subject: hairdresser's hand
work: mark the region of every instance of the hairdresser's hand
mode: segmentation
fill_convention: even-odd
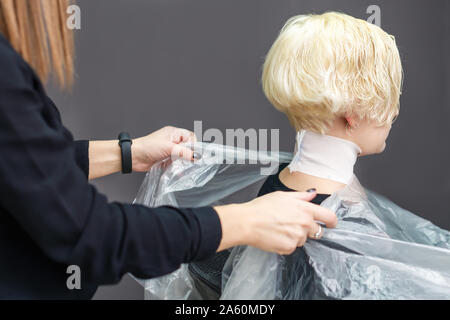
[[[148,171],[153,164],[162,160],[169,158],[179,158],[192,159],[194,153],[188,148],[181,146],[181,142],[188,142],[195,141],[195,136],[193,132],[183,129],[171,127],[165,127],[149,135],[133,140],[132,149],[132,165],[133,171],[143,172]],[[117,140],[111,140],[107,141],[89,141],[89,180],[95,179],[115,173],[120,172],[122,164],[121,150]]]
[[[337,223],[337,217],[332,211],[309,202],[315,197],[317,193],[283,192],[274,192],[244,204],[224,206],[215,208],[221,220],[223,237],[218,250],[219,251],[238,245],[250,245],[266,251],[282,254],[290,254],[298,247],[303,246],[308,237],[312,238],[319,230],[319,225],[314,221],[319,221],[325,223],[327,227],[335,227]]]
[[[188,130],[167,126],[147,136],[133,140],[132,148],[133,164],[133,171],[142,172],[148,171],[152,165],[162,160],[172,157],[180,157],[191,161],[193,157],[193,153],[191,149],[179,145],[184,142],[192,142],[196,141],[194,133]]]

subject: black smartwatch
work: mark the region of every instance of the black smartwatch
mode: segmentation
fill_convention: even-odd
[[[132,171],[132,154],[131,150],[132,140],[127,132],[121,132],[118,137],[119,141],[119,145],[121,149],[122,165],[122,173],[125,174],[130,174]]]

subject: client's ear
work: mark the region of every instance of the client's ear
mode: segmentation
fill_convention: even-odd
[[[355,116],[351,115],[346,115],[344,118],[346,122],[346,126],[352,129],[356,128],[357,126],[357,118]]]

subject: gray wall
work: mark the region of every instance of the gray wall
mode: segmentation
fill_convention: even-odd
[[[51,88],[49,93],[61,110],[65,125],[80,139],[114,139],[121,130],[128,130],[135,138],[169,124],[192,129],[194,120],[202,120],[204,128],[280,128],[281,134],[280,146],[282,150],[293,150],[294,133],[284,116],[276,111],[264,98],[260,85],[260,74],[263,58],[286,19],[296,14],[336,10],[367,19],[366,8],[373,3],[381,7],[383,29],[396,36],[403,60],[405,72],[404,94],[401,99],[401,113],[391,132],[386,151],[382,154],[360,159],[356,171],[364,185],[389,197],[402,206],[432,221],[442,227],[450,229],[450,172],[448,168],[450,153],[447,141],[450,122],[449,64],[450,50],[450,0],[410,0],[382,1],[348,0],[344,1],[326,0],[191,0],[78,0],[82,13],[82,29],[77,32],[77,82],[72,94],[62,94]],[[110,200],[131,202],[144,175],[134,174],[130,176],[113,175],[94,182],[98,189],[108,195]],[[144,291],[127,275],[119,286],[101,287],[95,298],[141,299]]]

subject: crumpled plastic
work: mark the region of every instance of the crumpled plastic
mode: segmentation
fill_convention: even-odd
[[[361,186],[357,178],[353,176],[352,181],[343,189],[331,195],[321,205],[336,212],[339,222],[335,229],[325,229],[320,240],[308,239],[304,246],[288,256],[284,256],[266,252],[250,246],[243,246],[230,249],[230,254],[222,271],[222,291],[219,299],[450,299],[450,232],[437,227],[430,222],[398,206],[388,199]],[[181,159],[164,161],[152,167],[141,186],[134,202],[153,207],[164,205],[179,207],[197,207],[244,202],[255,198],[267,175],[277,173],[277,164],[290,162],[293,154],[280,152],[259,152],[208,143],[196,143],[190,146],[201,156],[200,160],[192,162]],[[135,279],[144,286],[146,299],[201,299],[202,295],[197,290],[186,263],[173,273],[154,279]]]

